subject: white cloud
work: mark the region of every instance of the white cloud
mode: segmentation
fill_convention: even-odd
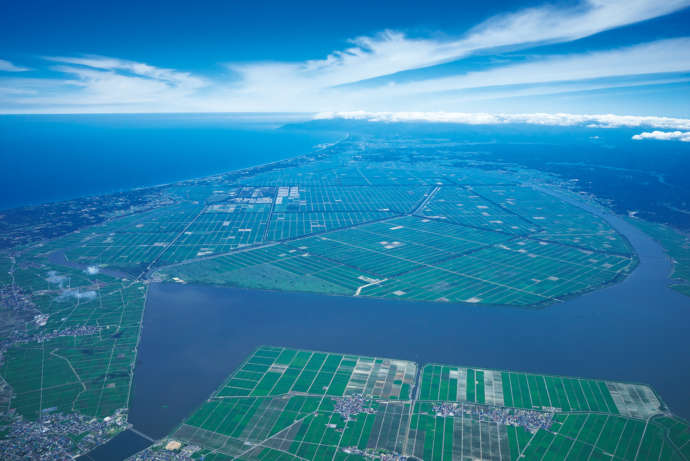
[[[558,93],[640,84],[627,82],[593,82],[598,79],[658,73],[645,78],[652,84],[662,84],[662,74],[690,72],[690,38],[679,38],[590,53],[534,57],[521,64],[499,65],[491,69],[438,78],[429,69],[417,81],[402,81],[398,73],[458,60],[479,52],[489,53],[506,48],[526,48],[535,44],[564,42],[668,14],[690,5],[690,0],[582,0],[573,5],[548,4],[492,17],[461,35],[449,38],[411,37],[399,31],[387,31],[350,40],[347,48],[333,51],[324,58],[293,62],[254,62],[225,64],[235,78],[222,76],[211,79],[190,73],[112,57],[90,56],[46,57],[60,77],[40,78],[0,78],[0,112],[158,112],[267,111],[297,112],[412,109],[421,110],[489,110],[483,105],[469,106],[468,101],[501,100],[507,97]],[[385,82],[370,79],[388,77]],[[672,76],[682,82],[684,77]]]
[[[7,72],[21,72],[30,70],[29,68],[17,66],[11,62],[6,60],[0,59],[0,71]]]
[[[616,77],[642,75],[652,73],[669,73],[690,71],[690,37],[681,37],[604,51],[571,55],[546,56],[528,63],[503,66],[488,70],[441,78],[430,78],[417,81],[364,89],[359,91],[373,93],[383,90],[391,96],[409,96],[417,94],[445,92],[481,88],[585,80]]]
[[[4,95],[11,102],[19,106],[25,105],[47,107],[49,111],[59,106],[71,107],[78,112],[89,111],[89,106],[114,112],[118,106],[126,111],[146,111],[146,109],[169,109],[175,106],[180,107],[193,102],[189,100],[197,91],[209,84],[205,79],[183,72],[151,66],[143,63],[105,57],[74,58],[66,57],[50,57],[46,60],[56,63],[51,69],[65,76],[63,78],[39,79],[9,79],[4,87],[12,88],[13,92],[4,92],[0,90],[0,98]]]
[[[668,14],[686,7],[690,5],[690,1],[684,0],[657,1],[651,0],[586,0],[567,7],[549,5],[521,10],[515,13],[496,16],[475,27],[464,40],[481,48],[513,45],[521,43],[531,43],[571,41],[604,31]]]
[[[637,134],[632,137],[633,140],[644,140],[649,139],[670,141],[671,140],[675,140],[685,142],[690,142],[690,131],[684,131],[686,132],[678,131],[669,132],[659,131],[655,131],[649,132],[644,132]]]
[[[353,112],[329,112],[317,114],[314,119],[330,119],[339,118],[351,120],[364,120],[372,122],[426,122],[451,123],[477,125],[491,125],[517,123],[558,126],[574,126],[579,125],[594,126],[602,128],[639,127],[647,126],[656,128],[679,129],[690,130],[690,119],[663,117],[604,114],[596,114],[588,115],[563,113],[551,114],[546,113],[516,114],[465,113],[449,112],[374,112],[357,111]]]
[[[305,71],[306,65],[278,63],[251,64],[233,68],[241,76],[236,83],[221,90],[210,106],[215,108],[220,103],[235,110],[258,111],[321,111],[325,110],[348,111],[363,109],[373,111],[414,109],[421,110],[453,110],[459,107],[466,107],[467,102],[510,97],[582,91],[620,87],[688,82],[688,76],[671,75],[690,71],[690,38],[684,37],[595,52],[566,55],[541,56],[526,63],[500,66],[486,70],[445,77],[426,77],[418,80],[401,82],[389,81],[365,85],[343,85],[349,81],[355,82],[373,76],[374,62],[368,62],[372,55],[365,57],[355,54],[335,64],[309,65],[309,69],[321,68],[320,72]],[[481,104],[476,104],[468,110],[480,110]],[[384,59],[379,65],[385,67],[388,61]],[[365,64],[361,68],[356,62]]]
[[[459,39],[443,40],[406,37],[403,33],[388,30],[372,37],[362,36],[350,41],[353,46],[343,50],[334,51],[324,59],[306,61],[302,63],[264,63],[230,64],[230,69],[240,74],[245,82],[248,91],[265,86],[267,80],[271,82],[288,81],[293,88],[314,87],[322,88],[356,82],[409,70],[422,68],[460,59],[477,52],[499,47],[518,47],[540,43],[551,43],[571,41],[618,27],[642,21],[667,14],[690,5],[690,0],[673,0],[662,2],[646,0],[584,0],[572,7],[557,7],[550,5],[520,10],[514,13],[496,16],[475,27]]]
[[[78,288],[70,288],[68,289],[62,289],[57,299],[59,301],[64,301],[70,298],[89,300],[95,299],[97,296],[97,292],[93,290],[82,291]]]
[[[161,82],[177,87],[183,87],[192,89],[201,87],[205,84],[203,79],[191,75],[190,73],[155,67],[144,63],[100,56],[91,56],[89,57],[50,57],[44,58],[50,61],[67,64],[81,66],[92,69],[90,72],[99,71],[112,71],[127,72],[133,74],[138,77],[150,79],[154,81]],[[75,74],[79,75],[82,71],[77,67],[66,67],[62,69],[71,69]]]

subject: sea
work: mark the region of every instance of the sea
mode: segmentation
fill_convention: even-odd
[[[323,129],[307,129],[295,123],[305,121],[309,116],[290,114],[106,114],[91,115],[0,115],[0,210],[126,190],[200,177],[270,162],[310,152],[316,145],[336,141],[342,134],[327,127]]]

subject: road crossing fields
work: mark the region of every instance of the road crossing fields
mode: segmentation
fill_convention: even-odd
[[[439,302],[541,306],[618,281],[632,270],[637,262],[628,242],[599,217],[526,183],[523,173],[418,162],[403,162],[380,158],[353,144],[342,146],[341,152],[295,166],[270,170],[242,177],[243,188],[274,189],[273,207],[261,241],[228,250],[210,246],[199,258],[183,259],[173,266],[157,265],[163,279],[282,290],[308,291],[332,294]],[[219,268],[235,266],[236,253],[258,251],[275,242],[286,256],[222,272]]]
[[[111,416],[116,410],[128,408],[136,352],[146,293],[144,283],[119,280],[103,274],[87,274],[81,271],[58,266],[42,265],[13,269],[16,284],[33,289],[32,303],[42,312],[23,332],[17,332],[5,340],[6,350],[0,370],[1,377],[13,388],[9,405],[25,418],[35,420],[53,412],[69,413],[74,412],[96,417]]]
[[[183,280],[261,288],[292,290],[299,284],[299,290],[398,299],[530,306],[548,304],[573,294],[587,291],[618,279],[630,271],[634,265],[633,257],[589,250],[540,239],[510,235],[477,228],[461,228],[456,225],[415,216],[402,216],[280,243],[273,259],[264,259],[265,248],[251,249],[206,260],[187,263],[160,271]],[[238,267],[236,261],[246,261],[252,251],[261,259],[260,264]],[[284,270],[294,275],[286,278]],[[257,269],[264,275],[256,278]],[[227,271],[220,267],[237,267]],[[270,268],[276,268],[273,278]],[[325,288],[334,285],[340,288]]]
[[[629,243],[605,221],[584,209],[588,206],[571,193],[567,199],[546,192],[535,173],[495,166],[488,168],[451,161],[432,149],[401,148],[380,150],[362,143],[346,141],[331,150],[275,164],[171,185],[164,189],[167,203],[152,210],[121,216],[63,238],[66,260],[77,264],[115,267],[135,276],[149,276],[154,270],[162,275],[155,280],[180,280],[257,288],[421,301],[526,306],[543,306],[620,280],[632,270],[637,262]],[[259,260],[265,247],[275,245],[288,256],[251,265],[235,263],[247,259],[246,253],[255,251]],[[58,239],[49,247],[60,248]]]

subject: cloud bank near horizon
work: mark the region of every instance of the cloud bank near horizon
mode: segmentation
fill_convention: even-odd
[[[221,64],[222,74],[211,76],[107,56],[50,56],[39,58],[46,66],[38,76],[33,69],[0,59],[0,113],[45,112],[320,112],[326,110],[346,112],[361,109],[372,111],[402,111],[406,109],[434,111],[463,109],[476,112],[489,102],[508,107],[515,98],[544,96],[674,84],[690,84],[690,37],[679,37],[564,53],[539,51],[538,46],[569,43],[607,31],[667,15],[690,6],[690,0],[582,0],[572,5],[544,4],[490,17],[459,36],[441,39],[436,36],[414,37],[401,31],[389,30],[350,39],[346,47],[331,52],[326,57],[295,62],[230,62]],[[471,57],[496,57],[489,64],[448,73],[437,68],[449,63],[464,62]]]
[[[631,128],[646,127],[666,129],[675,129],[676,131],[665,131],[655,130],[651,132],[643,132],[632,136],[632,140],[660,140],[690,142],[690,131],[679,130],[690,130],[690,119],[665,117],[606,114],[532,113],[528,114],[500,114],[478,113],[440,112],[375,112],[355,111],[353,112],[326,112],[315,114],[313,120],[330,120],[334,119],[357,120],[372,122],[394,123],[417,122],[480,125],[525,124],[549,126],[583,126],[606,129],[615,128]]]
[[[418,122],[451,123],[475,125],[526,124],[560,126],[575,126],[579,125],[599,128],[644,127],[690,130],[690,119],[653,116],[646,116],[603,114],[536,113],[516,114],[469,113],[453,112],[375,112],[356,111],[352,112],[327,112],[319,113],[314,116],[314,120],[332,119],[361,120],[373,122]]]

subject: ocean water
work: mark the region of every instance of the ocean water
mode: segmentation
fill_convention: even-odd
[[[315,145],[336,140],[343,135],[330,129],[306,129],[300,126],[282,127],[287,123],[304,120],[305,116],[286,114],[190,114],[135,115],[0,115],[0,209],[67,199],[171,182],[218,173],[265,163],[309,152]]]

